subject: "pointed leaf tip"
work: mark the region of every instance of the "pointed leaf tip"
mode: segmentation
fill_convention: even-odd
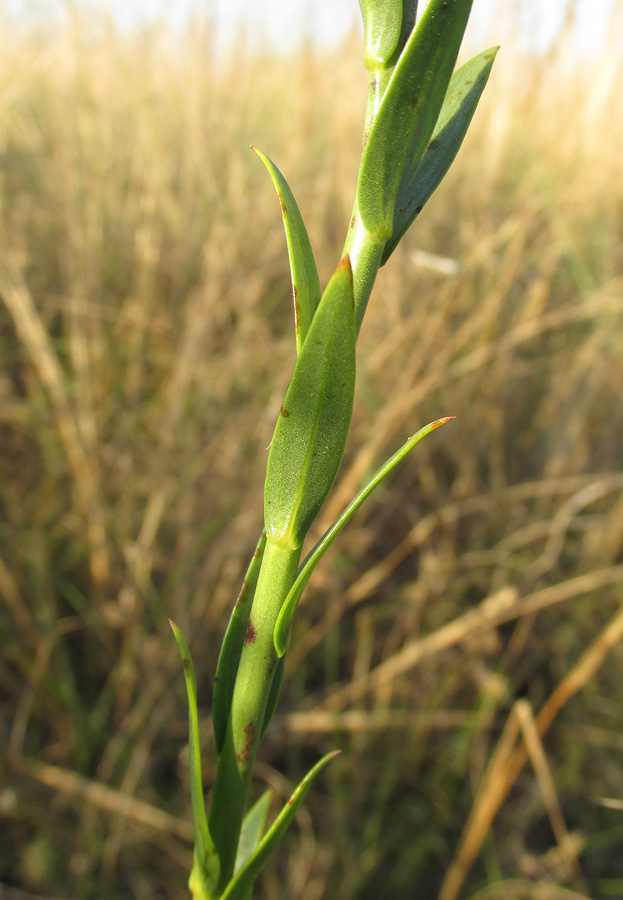
[[[267,789],[264,793],[245,815],[238,844],[234,874],[238,872],[256,850],[262,837],[273,793],[271,789]]]
[[[256,147],[251,145],[253,150],[265,165],[278,195],[283,221],[290,264],[294,310],[297,354],[300,353],[321,297],[320,283],[309,237],[299,209],[293,194],[284,176],[270,158]]]
[[[458,153],[489,77],[498,48],[494,47],[481,53],[463,65],[453,73],[430,141],[420,160],[412,158],[401,179],[394,214],[393,232],[384,249],[381,264],[385,264],[413,221],[419,214],[444,177]]]
[[[338,749],[327,754],[315,764],[299,784],[274,821],[254,851],[229,883],[221,896],[221,900],[248,900],[256,880],[262,869],[288,828],[309,790],[313,781],[325,766],[333,759],[341,753]]]
[[[455,418],[454,416],[441,418],[430,423],[408,438],[401,448],[381,466],[312,549],[298,570],[297,577],[283,603],[274,629],[273,640],[276,653],[282,658],[286,652],[296,606],[315,568],[324,554],[347,523],[369,495],[412,449],[426,436],[434,430]]]

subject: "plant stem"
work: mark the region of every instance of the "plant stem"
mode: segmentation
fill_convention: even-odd
[[[226,737],[217,770],[209,822],[209,828],[219,856],[221,867],[218,895],[224,890],[233,874],[240,831],[245,812],[248,790],[278,656],[274,647],[273,635],[276,621],[282,605],[296,576],[301,550],[282,547],[268,540],[265,550],[235,684]]]
[[[343,254],[349,253],[353,274],[353,286],[355,306],[356,328],[358,334],[360,329],[380,264],[385,244],[385,239],[380,240],[365,229],[358,212],[356,200],[344,248]]]

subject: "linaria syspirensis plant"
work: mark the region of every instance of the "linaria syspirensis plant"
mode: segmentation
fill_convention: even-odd
[[[342,458],[352,414],[356,363],[356,340],[378,270],[385,263],[448,170],[462,142],[489,75],[498,48],[488,49],[453,72],[473,0],[431,0],[416,25],[417,0],[359,0],[364,25],[365,59],[369,82],[362,154],[352,216],[341,260],[322,293],[310,242],[295,199],[281,171],[258,149],[279,196],[286,234],[292,280],[297,358],[268,453],[264,500],[264,528],[231,616],[218,661],[212,705],[218,764],[209,816],[204,805],[195,676],[188,647],[178,628],[171,623],[182,656],[189,703],[189,751],[191,794],[195,833],[194,862],[188,885],[195,900],[250,900],[256,878],[292,820],[316,776],[336,753],[329,753],[315,764],[269,827],[265,825],[272,795],[269,790],[247,811],[248,792],[258,745],[270,722],[278,700],[293,617],[299,599],[317,563],[368,495],[421,439],[451,418],[441,418],[419,430],[377,471],[301,563],[302,544],[331,489]]]

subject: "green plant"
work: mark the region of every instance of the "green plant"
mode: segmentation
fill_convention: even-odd
[[[195,831],[194,863],[189,884],[196,900],[248,900],[258,875],[300,806],[314,779],[335,753],[326,754],[308,773],[270,827],[264,834],[271,793],[267,792],[247,811],[247,798],[257,748],[277,705],[294,611],[309,577],[329,546],[368,495],[422,438],[452,417],[441,418],[420,429],[375,474],[301,563],[302,543],[328,495],[341,463],[351,419],[355,383],[356,341],[376,276],[446,173],[460,147],[492,67],[497,48],[483,52],[452,74],[471,8],[471,0],[431,0],[416,26],[416,0],[360,0],[365,32],[365,62],[369,78],[364,140],[353,212],[341,261],[323,293],[304,222],[285,178],[271,160],[259,151],[279,196],[287,240],[292,279],[297,359],[272,439],[267,464],[264,501],[264,529],[235,606],[219,656],[213,700],[213,725],[219,760],[209,817],[203,799],[195,675],[188,647],[178,628],[171,623],[183,659],[189,704],[191,792]]]

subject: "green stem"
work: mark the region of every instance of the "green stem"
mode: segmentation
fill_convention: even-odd
[[[235,684],[226,736],[217,771],[210,813],[209,829],[218,853],[221,868],[218,895],[224,891],[233,874],[240,831],[245,812],[250,781],[273,677],[278,660],[273,638],[274,628],[282,605],[295,579],[301,550],[281,547],[268,541],[265,550]]]
[[[357,334],[359,332],[380,264],[386,240],[377,238],[366,230],[359,215],[356,200],[352,217],[344,248],[343,254],[349,254],[353,275],[353,285]]]
[[[368,232],[361,220],[356,196],[343,254],[349,254],[353,275],[353,281],[357,334],[359,333],[380,264],[385,244],[385,238],[380,238]],[[368,72],[368,88],[364,128],[363,149],[366,145],[379,108],[389,73],[382,69],[374,68]]]

